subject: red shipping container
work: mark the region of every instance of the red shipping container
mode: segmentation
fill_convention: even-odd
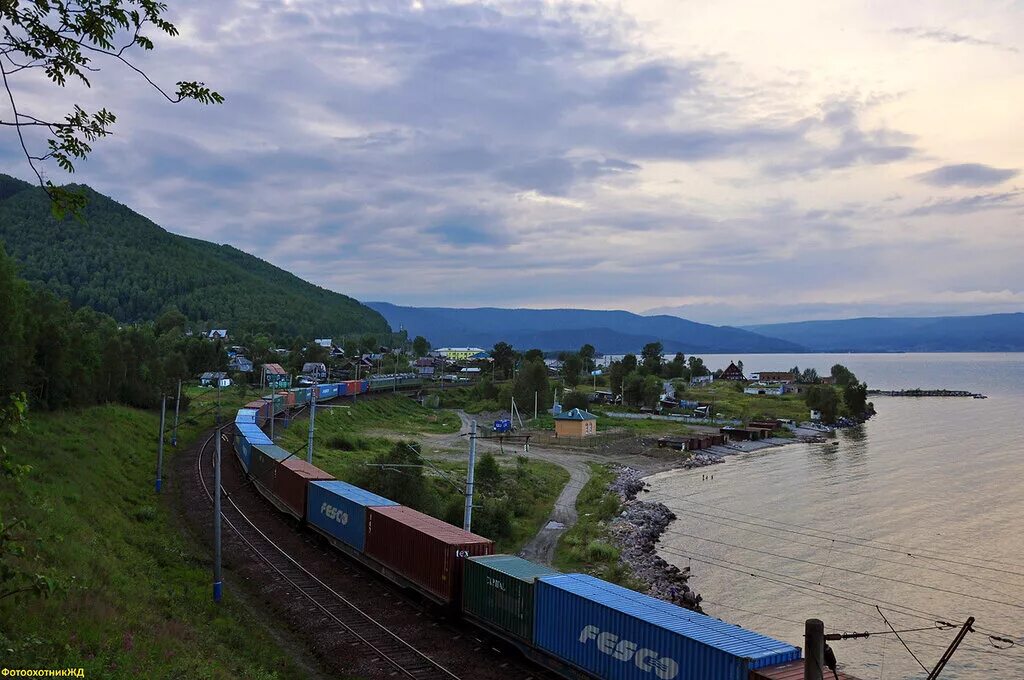
[[[332,475],[301,459],[290,458],[276,465],[272,487],[273,494],[299,518],[303,518],[305,514],[308,483],[312,481],[322,481],[335,479]]]
[[[296,396],[294,392],[288,391],[282,391],[278,393],[285,397],[285,403],[287,407],[294,407],[296,402]]]
[[[364,551],[368,555],[446,603],[458,603],[461,593],[462,562],[467,557],[494,554],[494,545],[491,541],[404,506],[367,507],[367,534]]]

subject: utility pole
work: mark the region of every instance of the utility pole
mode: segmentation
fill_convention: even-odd
[[[216,445],[215,443],[214,496],[214,562],[213,601],[219,603],[222,597],[221,548],[221,527],[222,523],[221,512],[221,440],[222,432],[220,428],[215,431]]]
[[[307,462],[312,464],[313,454],[314,424],[316,408],[316,386],[313,387],[313,397],[310,402],[309,426],[308,431],[307,458]]]
[[[274,412],[275,410],[274,400],[275,392],[271,391],[270,398],[270,435],[272,442],[274,439],[275,421],[276,417]]]
[[[221,378],[217,377],[216,379],[217,385],[217,400],[215,420],[215,424],[219,426],[220,422],[220,416],[221,394]]]
[[[535,391],[535,402],[534,415],[534,419],[535,421],[538,417],[539,391]]]
[[[469,458],[466,487],[465,499],[464,522],[464,531],[471,531],[472,514],[476,455],[477,420],[472,420],[470,428],[470,439]]]
[[[165,412],[166,414],[166,395],[162,395],[160,421],[159,426],[160,428],[158,446],[158,455],[156,472],[155,489],[158,494],[162,489],[162,466],[164,442]]]
[[[939,675],[968,632],[972,632],[972,628],[975,618],[972,616],[967,619],[963,626],[942,656],[933,670],[927,675],[927,680],[935,680]]]
[[[172,446],[176,447],[177,443],[177,434],[180,409],[179,409],[181,393],[181,381],[179,378],[177,389],[177,394],[175,404],[175,412],[174,423],[171,441]]]
[[[805,624],[805,651],[804,680],[823,680],[825,638],[824,640],[824,623],[819,619],[806,619]]]

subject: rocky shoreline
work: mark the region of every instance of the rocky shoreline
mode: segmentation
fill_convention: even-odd
[[[656,546],[659,539],[676,515],[665,504],[640,501],[636,496],[647,487],[642,478],[645,472],[629,467],[618,467],[616,478],[609,487],[610,491],[617,493],[622,503],[622,510],[609,527],[612,539],[620,550],[620,561],[628,566],[635,578],[645,584],[650,595],[702,613],[700,605],[701,597],[688,586],[689,570],[682,570],[668,563],[657,554]]]

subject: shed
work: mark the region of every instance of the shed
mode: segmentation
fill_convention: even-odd
[[[554,416],[556,437],[561,436],[581,437],[590,436],[597,433],[597,416],[587,411],[577,408]]]

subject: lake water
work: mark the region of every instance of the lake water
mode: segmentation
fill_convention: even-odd
[[[664,502],[679,516],[663,536],[661,556],[680,567],[689,566],[707,613],[802,646],[804,619],[822,618],[828,632],[889,630],[875,604],[897,630],[931,627],[937,618],[959,624],[974,615],[979,632],[969,634],[940,677],[945,680],[1020,679],[1024,677],[1024,444],[1021,415],[1024,411],[1024,354],[940,354],[704,356],[712,370],[739,359],[747,372],[812,367],[825,374],[836,361],[844,364],[872,387],[963,389],[988,395],[989,399],[872,397],[879,414],[863,426],[837,433],[838,444],[797,444],[729,458],[725,464],[689,471],[678,470],[652,476],[647,500]],[[926,674],[893,634],[831,642],[841,666],[859,678],[924,678]],[[932,629],[901,634],[910,649],[930,671],[957,631]],[[1004,651],[993,648],[986,634],[1009,635],[1018,645]]]

